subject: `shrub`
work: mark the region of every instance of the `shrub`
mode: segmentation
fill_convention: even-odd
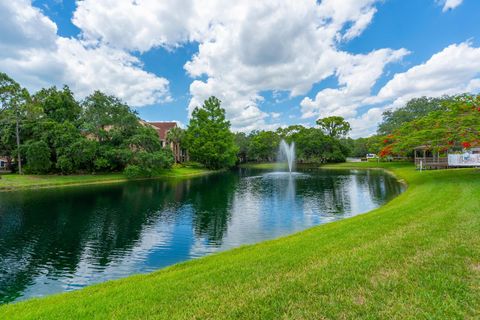
[[[138,165],[140,167],[144,170],[157,171],[161,169],[171,168],[174,162],[174,158],[171,150],[164,149],[159,151],[150,153],[142,151],[135,153],[133,159],[132,164]]]
[[[110,164],[108,160],[104,158],[96,158],[94,162],[94,166],[96,171],[105,171],[110,168]]]
[[[64,155],[62,155],[57,159],[56,168],[60,170],[62,174],[68,174],[73,172],[74,170],[74,165],[71,159],[68,157]]]
[[[43,141],[38,141],[36,142],[32,142],[27,145],[26,152],[27,166],[26,168],[28,172],[39,174],[37,173],[47,173],[51,167],[52,164],[50,160],[50,149],[47,144]]]
[[[136,165],[128,165],[124,170],[123,172],[126,177],[130,179],[138,178],[141,177],[145,177],[147,173],[138,166]]]

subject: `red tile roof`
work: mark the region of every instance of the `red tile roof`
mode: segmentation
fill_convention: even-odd
[[[175,122],[147,122],[151,125],[154,126],[157,131],[160,138],[160,139],[165,140],[166,138],[167,131],[177,126],[177,123]]]

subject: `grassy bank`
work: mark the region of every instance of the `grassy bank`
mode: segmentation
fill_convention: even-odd
[[[287,169],[288,169],[288,165],[287,164],[271,162],[269,163],[252,163],[241,164],[240,167],[247,168],[258,169],[273,170],[278,168]]]
[[[111,173],[107,174],[83,175],[29,175],[7,174],[2,174],[0,181],[0,191],[9,191],[23,189],[41,188],[67,186],[92,184],[115,183],[124,182],[128,180],[122,173]],[[194,166],[192,167],[179,167],[161,171],[159,174],[147,179],[168,177],[185,177],[204,174],[210,171],[200,167]],[[147,178],[140,178],[136,180],[146,179]]]
[[[394,163],[350,163],[334,166],[363,168],[377,166],[390,170],[409,185],[407,191],[383,207],[366,214],[320,226],[283,238],[237,249],[173,266],[148,275],[140,275],[89,287],[82,290],[0,307],[0,319],[91,319],[95,318],[182,319],[404,319],[451,319],[480,318],[480,171],[471,169],[418,172],[410,165]]]

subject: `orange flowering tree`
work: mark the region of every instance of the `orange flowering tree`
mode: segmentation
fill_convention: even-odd
[[[383,147],[379,156],[386,156],[392,154],[407,154],[411,152],[415,146],[425,145],[429,146],[432,151],[437,151],[442,152],[454,147],[464,148],[468,149],[475,145],[480,145],[480,95],[463,94],[443,102],[445,104],[442,110],[431,112],[425,116],[410,122],[405,123],[392,134],[384,137],[383,142]]]

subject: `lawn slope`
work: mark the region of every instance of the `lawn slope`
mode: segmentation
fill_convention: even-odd
[[[383,207],[366,214],[320,226],[283,238],[237,249],[173,266],[151,274],[135,276],[90,287],[82,290],[0,307],[0,319],[92,319],[96,318],[181,319],[428,319],[480,318],[480,172],[471,169],[417,172],[411,166],[395,164],[379,164],[409,184],[406,192]],[[353,164],[357,167],[377,166],[373,164]]]

